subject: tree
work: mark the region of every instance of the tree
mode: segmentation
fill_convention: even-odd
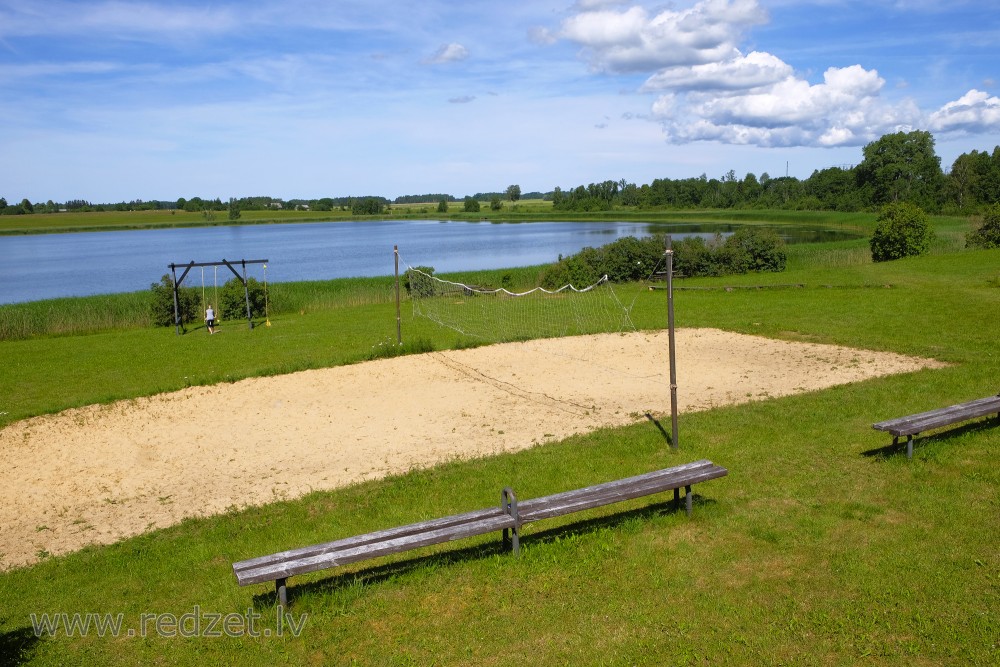
[[[515,203],[520,199],[521,195],[521,189],[519,185],[514,184],[507,187],[506,192],[506,197],[510,202]]]
[[[170,274],[163,274],[159,283],[151,283],[150,313],[155,326],[174,326],[174,286],[173,279]],[[196,289],[183,287],[178,290],[177,298],[178,314],[181,324],[195,321],[198,313],[199,296]]]
[[[966,236],[966,246],[970,248],[1000,248],[1000,204],[994,204],[988,208],[983,217],[983,222],[981,226],[975,230],[970,232]]]
[[[926,213],[918,207],[906,202],[899,202],[885,206],[877,219],[877,224],[870,242],[873,261],[878,262],[886,261],[923,254],[929,250],[932,234]]]
[[[440,213],[448,213],[448,200],[443,198],[438,202],[437,211]]]
[[[464,200],[464,212],[480,212],[480,204],[478,200],[470,196],[466,196]]]
[[[493,195],[490,199],[490,206],[491,210],[498,211],[496,210],[501,210],[502,206],[502,201],[499,195]]]
[[[892,203],[905,202],[927,209],[937,209],[944,181],[939,159],[934,152],[934,140],[931,134],[925,131],[914,131],[907,133],[902,132],[886,135],[864,147],[863,151],[864,159],[857,169],[859,186],[868,191],[873,205],[880,206]]]
[[[25,213],[33,213],[34,209],[32,203],[26,198],[22,200],[20,205]]]
[[[229,200],[228,211],[228,220],[234,221],[240,219],[241,213],[238,201],[234,198],[231,197]]]

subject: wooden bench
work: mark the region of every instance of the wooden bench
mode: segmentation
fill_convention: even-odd
[[[900,437],[907,436],[907,457],[912,458],[914,436],[924,432],[996,413],[1000,418],[1000,395],[996,395],[904,417],[884,421],[873,424],[873,429],[890,432],[893,436],[893,446],[897,445]]]
[[[233,563],[233,570],[240,586],[274,581],[277,600],[280,605],[287,606],[287,579],[292,576],[321,570],[455,540],[496,532],[501,532],[504,545],[510,544],[514,553],[518,553],[522,525],[529,523],[671,490],[675,491],[673,501],[679,505],[681,488],[685,488],[686,510],[690,516],[692,508],[691,485],[724,476],[728,471],[706,459],[632,477],[524,501],[519,503],[513,490],[508,487],[502,490],[499,506],[374,532]]]

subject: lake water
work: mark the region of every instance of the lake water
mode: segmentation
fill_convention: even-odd
[[[571,255],[588,246],[598,247],[627,236],[643,237],[666,232],[678,238],[694,235],[710,237],[716,232],[732,232],[736,226],[621,222],[550,222],[510,223],[435,221],[344,222],[226,226],[15,236],[0,236],[0,304],[142,290],[159,281],[171,263],[208,262],[268,259],[267,280],[279,282],[390,275],[394,272],[393,246],[399,245],[401,273],[408,265],[432,266],[437,273],[534,265],[557,261],[560,255]],[[812,229],[778,229],[789,242],[826,240],[838,236],[836,231]],[[201,268],[193,269],[184,283],[201,285]],[[247,273],[261,280],[261,265],[247,265]],[[206,285],[216,280],[213,267],[204,267]],[[232,277],[227,268],[220,266],[219,285]]]

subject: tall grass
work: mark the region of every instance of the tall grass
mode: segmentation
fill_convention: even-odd
[[[17,340],[39,336],[81,335],[100,331],[143,328],[151,326],[150,295],[146,291],[76,298],[61,298],[32,302],[0,305],[0,340]]]

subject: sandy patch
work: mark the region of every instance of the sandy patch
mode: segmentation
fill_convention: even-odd
[[[108,543],[196,515],[328,489],[457,457],[474,457],[521,449],[598,428],[636,422],[646,412],[669,413],[667,333],[642,332],[515,343],[468,350],[441,352],[185,390],[151,397],[73,410],[14,423],[0,431],[0,569],[32,563],[41,551],[59,555],[91,543]],[[707,329],[687,329],[676,332],[680,414],[720,405],[802,392],[941,364],[934,361],[824,345],[785,342]]]

